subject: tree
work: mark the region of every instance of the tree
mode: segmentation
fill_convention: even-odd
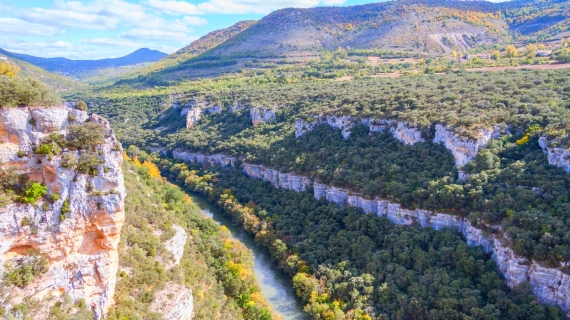
[[[456,50],[452,50],[451,55],[452,58],[456,59],[458,55],[458,54]]]
[[[497,61],[498,60],[501,58],[501,55],[499,51],[497,50],[493,51],[493,52],[491,56],[492,59]]]
[[[528,44],[526,48],[527,55],[533,58],[535,57],[536,53],[536,52],[538,48],[536,45],[532,44]]]
[[[74,104],[74,106],[75,108],[82,111],[86,111],[88,107],[88,105],[82,100],[79,101]]]
[[[10,63],[6,61],[5,61],[1,63],[0,64],[0,75],[4,75],[10,77],[15,77],[19,71],[20,69],[19,67]]]
[[[80,125],[71,125],[69,128],[69,133],[70,139],[68,142],[68,146],[79,149],[84,149],[93,148],[97,145],[104,143],[104,127],[100,124],[90,122]]]
[[[516,57],[518,55],[518,51],[516,47],[513,45],[508,45],[505,49],[505,53],[507,57]]]

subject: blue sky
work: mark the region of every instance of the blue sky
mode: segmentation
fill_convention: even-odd
[[[368,0],[143,0],[139,1],[127,0],[94,0],[80,1],[58,0],[0,0],[0,48],[10,51],[44,57],[64,57],[72,59],[96,59],[122,56],[140,48],[145,47],[171,53],[211,31],[229,26],[241,20],[258,19],[275,10],[287,7],[308,7],[338,5],[354,5],[375,2]]]

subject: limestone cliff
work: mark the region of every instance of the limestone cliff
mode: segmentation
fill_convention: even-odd
[[[106,120],[96,115],[87,116],[85,112],[63,106],[47,108],[8,108],[0,110],[0,165],[2,169],[15,168],[18,173],[28,175],[31,181],[37,181],[48,187],[47,195],[59,195],[48,200],[46,196],[34,204],[14,203],[0,208],[0,269],[22,260],[31,249],[37,252],[47,260],[47,272],[35,278],[24,287],[10,286],[10,297],[0,297],[2,305],[7,309],[29,296],[41,301],[50,297],[59,297],[66,294],[74,300],[84,299],[88,307],[93,310],[97,318],[102,318],[113,301],[118,263],[117,247],[121,228],[124,220],[124,186],[121,168],[122,161],[121,148]],[[80,124],[87,121],[101,124],[104,129],[104,143],[97,145],[95,151],[100,163],[92,174],[82,173],[62,165],[64,157],[72,154],[77,159],[81,151],[64,148],[61,154],[45,155],[34,155],[34,151],[49,133],[57,132],[67,137],[70,124]],[[47,319],[47,307],[33,316],[37,319]]]
[[[539,137],[539,144],[548,158],[548,161],[550,165],[556,166],[564,168],[566,172],[570,173],[570,151],[564,148],[550,147],[553,141],[548,141],[546,137]]]
[[[453,128],[447,128],[439,124],[435,128],[435,132],[434,143],[440,143],[450,150],[454,156],[456,166],[460,167],[473,159],[477,155],[478,151],[484,148],[492,138],[493,130],[489,129],[479,129],[475,132],[476,136],[476,139],[462,137],[453,132]]]

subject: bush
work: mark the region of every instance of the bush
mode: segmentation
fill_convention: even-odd
[[[68,147],[79,149],[86,149],[91,148],[92,150],[96,146],[104,143],[104,129],[102,125],[95,123],[89,123],[91,122],[80,125],[71,125],[69,128],[69,133],[70,139],[67,143]]]
[[[96,175],[97,170],[97,166],[104,163],[104,161],[100,160],[98,156],[95,154],[90,153],[86,153],[81,155],[77,163],[77,170],[82,173],[88,173],[94,175]]]
[[[63,156],[62,163],[62,167],[70,169],[74,169],[77,164],[75,157],[73,153],[65,153]]]
[[[42,197],[47,194],[47,187],[42,184],[38,182],[32,182],[24,192],[22,199],[25,203],[30,204],[32,204],[36,202]]]
[[[50,199],[54,202],[59,200],[60,199],[60,195],[59,194],[54,192],[54,194],[53,192],[50,196]]]
[[[25,152],[23,150],[19,150],[17,154],[18,158],[23,158],[25,156]]]
[[[74,105],[75,108],[82,111],[86,111],[88,107],[86,103],[87,102],[85,102],[81,100],[77,102]]]
[[[29,284],[33,279],[36,276],[43,274],[48,270],[46,258],[41,255],[36,250],[29,250],[22,258],[16,259],[13,266],[6,266],[6,269],[4,273],[4,277],[7,285],[15,285],[22,288]]]

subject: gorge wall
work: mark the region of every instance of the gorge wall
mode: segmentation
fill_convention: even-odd
[[[570,276],[555,268],[547,268],[534,261],[516,255],[509,246],[509,240],[499,232],[500,228],[484,226],[481,221],[476,221],[474,226],[468,219],[448,214],[419,209],[413,210],[403,208],[398,204],[382,199],[368,199],[348,190],[315,182],[310,178],[289,173],[283,173],[260,165],[243,163],[240,168],[248,177],[259,179],[270,182],[274,187],[299,192],[305,192],[312,187],[314,196],[317,200],[323,197],[329,202],[360,208],[367,214],[372,214],[389,219],[396,224],[410,225],[416,222],[425,227],[431,227],[437,230],[447,227],[457,228],[465,237],[467,243],[471,246],[481,245],[485,252],[491,253],[505,279],[509,287],[513,287],[523,282],[529,281],[540,302],[559,306],[570,315]],[[212,165],[235,166],[237,158],[221,155],[206,156],[180,151],[174,151],[174,157],[181,160],[200,163],[206,166]],[[225,159],[220,161],[214,159]]]
[[[107,310],[113,302],[118,264],[117,248],[124,219],[124,203],[125,191],[121,168],[122,162],[121,147],[107,121],[96,115],[88,116],[86,112],[64,107],[45,108],[6,108],[0,110],[0,169],[14,168],[19,174],[27,174],[31,181],[40,182],[47,187],[47,195],[34,204],[15,202],[0,208],[0,268],[3,274],[5,265],[26,261],[26,254],[32,250],[45,258],[47,262],[47,272],[35,278],[25,287],[12,286],[8,288],[10,296],[0,297],[4,309],[19,303],[27,296],[44,303],[49,298],[67,295],[74,301],[84,299],[88,308],[92,309],[97,319],[104,317]],[[64,157],[72,154],[76,160],[82,151],[63,149],[61,154],[37,155],[33,152],[50,133],[56,132],[67,136],[69,126],[86,122],[99,123],[104,129],[104,143],[96,146],[95,153],[100,161],[96,174],[85,174],[63,165]],[[34,315],[34,319],[46,319],[49,305]],[[48,195],[56,194],[60,197],[48,199]]]
[[[325,124],[341,130],[342,135],[346,140],[350,136],[352,127],[359,122],[369,127],[370,132],[390,132],[394,138],[405,144],[410,145],[417,143],[426,141],[419,127],[413,123],[385,119],[365,118],[357,119],[350,116],[319,115],[310,121],[298,119],[295,124],[295,137],[299,138],[307,132],[313,130],[316,125]],[[441,144],[451,151],[455,159],[456,166],[460,167],[467,163],[477,155],[478,151],[484,148],[492,138],[498,139],[502,133],[501,128],[497,126],[491,129],[478,129],[472,135],[475,137],[464,137],[454,132],[454,128],[437,124],[435,127],[435,136],[432,142]]]

